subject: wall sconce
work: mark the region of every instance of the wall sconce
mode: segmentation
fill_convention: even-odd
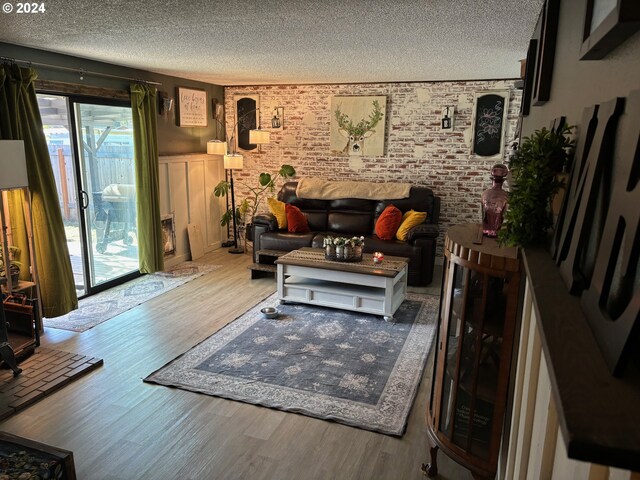
[[[455,107],[451,106],[443,107],[441,117],[441,130],[448,131],[453,131],[454,123],[454,113]]]
[[[214,98],[213,100],[212,98],[212,118],[216,120],[222,119],[224,116],[224,108],[223,104],[219,102],[218,98]]]
[[[279,131],[283,130],[284,122],[284,107],[277,107],[273,109],[271,123],[272,130],[276,130]]]
[[[159,114],[164,116],[168,116],[173,109],[174,103],[174,98],[170,96],[167,92],[158,92],[159,104]]]

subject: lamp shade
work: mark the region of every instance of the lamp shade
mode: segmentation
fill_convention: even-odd
[[[249,131],[249,144],[270,144],[270,132],[265,130],[257,129],[253,129]]]
[[[221,155],[225,155],[227,152],[227,143],[223,141],[217,140],[211,140],[207,142],[207,154]]]
[[[231,154],[224,155],[224,168],[234,170],[242,170],[243,166],[243,155],[235,153]]]
[[[28,180],[24,142],[21,140],[0,140],[0,189],[8,189],[26,187],[28,186]]]

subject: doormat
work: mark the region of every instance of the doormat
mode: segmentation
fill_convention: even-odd
[[[205,274],[221,268],[221,265],[212,265],[189,262],[184,262],[167,271],[145,275],[118,286],[80,300],[78,309],[59,317],[43,319],[44,327],[62,329],[77,332],[83,332],[141,304]]]
[[[427,356],[436,334],[436,323],[439,301],[437,296],[409,294],[394,316],[394,323],[386,322],[379,316],[322,307],[294,304],[277,305],[277,294],[274,294],[198,345],[149,376],[144,381],[303,414],[391,435],[402,435],[419,385]],[[260,308],[276,305],[281,314],[275,319],[263,318]]]
[[[51,393],[61,388],[103,364],[103,360],[96,358],[48,348],[37,347],[33,354],[17,364],[23,371],[15,377],[10,369],[0,369],[0,420],[4,419],[40,400]]]

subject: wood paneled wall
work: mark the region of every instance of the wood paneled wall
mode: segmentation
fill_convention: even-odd
[[[205,252],[218,248],[226,238],[226,228],[220,227],[219,220],[226,207],[224,199],[213,196],[213,189],[218,182],[224,179],[223,161],[221,156],[202,154],[189,154],[183,155],[159,156],[160,212],[162,216],[173,213],[175,217],[176,247],[175,255],[170,255],[164,259],[168,267],[191,258],[187,229],[187,225],[191,223],[199,225],[202,232]]]

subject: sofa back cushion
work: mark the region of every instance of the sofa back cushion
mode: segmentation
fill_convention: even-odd
[[[366,235],[371,232],[372,216],[371,212],[367,213],[361,212],[335,211],[328,214],[328,226],[327,231],[343,234],[358,235]]]
[[[374,201],[362,199],[338,199],[336,200],[327,201],[328,207],[328,231],[342,234],[361,235],[366,235],[370,233],[372,226]]]
[[[379,201],[359,199],[319,200],[298,198],[296,194],[297,182],[286,182],[281,188],[278,194],[278,200],[296,206],[307,215],[309,226],[312,231],[322,232],[329,231],[344,234],[365,235],[374,233],[375,223],[382,212],[389,204],[395,205],[403,214],[412,209],[416,211],[427,212],[427,223],[437,224],[439,220],[439,198],[434,196],[432,190],[426,187],[412,186],[409,198]]]

